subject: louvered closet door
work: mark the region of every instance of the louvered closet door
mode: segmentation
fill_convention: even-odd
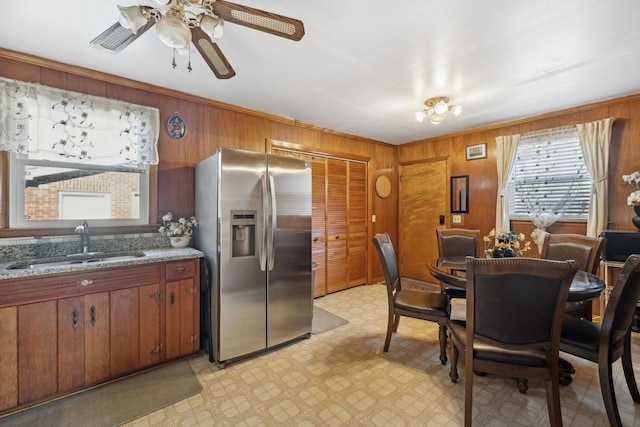
[[[347,231],[348,227],[347,218],[347,162],[334,159],[327,159],[327,274],[327,293],[347,288]]]
[[[367,210],[366,212],[367,194],[366,190],[367,182],[367,163],[348,162],[348,207],[347,211],[348,225],[348,265],[347,272],[348,276],[347,281],[348,286],[355,286],[366,283],[367,279]]]
[[[326,199],[326,158],[310,157],[312,164],[312,259],[317,265],[315,273],[314,293],[314,297],[322,296],[327,294],[326,263],[327,257],[326,253],[327,249],[326,226],[327,228],[326,210],[327,206]]]

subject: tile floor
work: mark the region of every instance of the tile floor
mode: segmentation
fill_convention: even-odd
[[[316,299],[315,303],[326,310],[347,319],[348,325],[300,341],[275,351],[232,364],[221,370],[204,355],[190,359],[191,365],[203,385],[202,393],[126,424],[131,427],[154,426],[460,426],[463,422],[464,390],[464,368],[460,366],[461,378],[458,384],[451,383],[448,374],[449,365],[443,367],[438,360],[437,328],[434,323],[405,318],[401,320],[398,332],[392,339],[389,353],[382,352],[387,316],[386,290],[382,284],[354,288]],[[515,380],[487,375],[474,378],[474,426],[548,426],[544,384],[531,381],[526,396],[516,390]],[[564,426],[588,427],[609,425],[600,396],[596,365],[567,355],[577,371],[572,384],[561,388],[561,401]],[[617,398],[624,426],[640,426],[640,406],[631,401],[619,360],[614,366]],[[640,337],[635,338],[633,348],[635,354],[640,353]],[[635,376],[640,379],[640,363]]]

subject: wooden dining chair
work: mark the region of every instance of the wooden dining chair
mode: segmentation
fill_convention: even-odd
[[[436,229],[436,233],[439,258],[450,257],[464,257],[468,256],[477,257],[482,256],[482,242],[480,230],[476,230],[457,228],[451,228],[449,229]],[[445,284],[441,281],[442,291],[451,298],[464,298],[465,294],[464,290],[455,286]]]
[[[441,292],[428,291],[409,289],[402,289],[401,279],[398,270],[397,261],[391,240],[388,234],[378,234],[372,239],[379,256],[384,273],[388,300],[388,326],[383,351],[388,352],[392,333],[397,331],[401,316],[437,322],[439,327],[440,360],[442,364],[446,364],[446,344],[447,340],[446,323],[449,312],[449,304],[448,297]]]
[[[640,255],[635,254],[629,256],[625,263],[609,297],[608,303],[601,324],[569,316],[564,319],[560,341],[560,350],[598,364],[598,370],[601,390],[606,411],[610,425],[616,427],[622,425],[616,401],[612,372],[612,363],[621,358],[623,370],[628,388],[634,402],[640,403],[640,396],[634,374],[631,357],[631,326],[636,305],[640,296]]]
[[[465,354],[465,426],[471,426],[474,372],[518,378],[536,378],[545,380],[547,406],[551,426],[562,426],[559,390],[559,345],[564,307],[577,266],[574,261],[556,261],[527,258],[482,259],[467,257],[467,285],[466,322],[450,320],[446,323],[450,334],[449,344],[451,364],[450,378],[454,383],[458,381],[457,365],[459,353]]]
[[[554,234],[546,233],[541,253],[541,258],[553,260],[575,260],[579,269],[592,274],[596,274],[600,261],[606,240],[602,237],[595,238],[577,234]],[[568,302],[565,311],[566,313],[574,316],[592,320],[592,301],[581,301],[579,302]]]

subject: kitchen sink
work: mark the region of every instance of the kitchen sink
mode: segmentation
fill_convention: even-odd
[[[17,262],[10,264],[5,268],[8,270],[22,270],[48,268],[62,266],[86,264],[92,264],[100,262],[112,262],[125,261],[143,257],[146,255],[143,251],[132,251],[128,252],[99,252],[71,254],[66,257],[47,258]]]

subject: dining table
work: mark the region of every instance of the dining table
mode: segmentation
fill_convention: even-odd
[[[442,291],[449,296],[451,301],[450,318],[454,320],[466,320],[466,256],[453,256],[451,257],[441,257],[428,262],[428,269],[432,276],[439,281]],[[598,276],[579,269],[572,280],[568,297],[568,302],[590,301],[599,297],[606,285],[604,280]],[[569,385],[572,381],[571,375],[575,372],[571,363],[561,358],[560,363],[560,385]]]
[[[429,271],[434,278],[438,280],[443,291],[452,297],[464,298],[466,294],[466,257],[462,256],[456,256],[454,257],[441,257],[429,262],[428,267]],[[605,280],[596,275],[578,269],[572,281],[568,297],[568,302],[589,301],[599,297],[601,293],[605,288]]]

